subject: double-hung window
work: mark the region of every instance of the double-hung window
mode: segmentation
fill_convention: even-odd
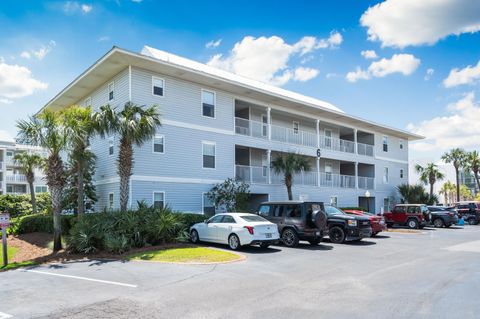
[[[383,150],[384,152],[388,152],[388,138],[387,136],[383,136]]]
[[[405,141],[401,140],[399,142],[399,148],[402,150],[404,147],[404,142]]]
[[[160,96],[163,97],[164,95],[164,87],[165,83],[163,79],[156,77],[152,77],[152,94],[156,96]]]
[[[215,116],[215,92],[206,90],[202,90],[202,115],[208,117],[214,118]]]
[[[153,204],[154,208],[161,209],[163,209],[165,204],[165,193],[163,192],[154,192],[153,195]]]
[[[207,196],[207,193],[203,193],[202,196],[203,213],[208,216],[213,216],[215,213],[215,206],[211,199]]]
[[[163,135],[161,135],[157,134],[153,139],[153,152],[156,153],[164,153],[164,147],[165,139]]]
[[[47,191],[47,186],[42,185],[42,186],[37,185],[36,187],[35,185],[35,193],[46,193]]]
[[[114,139],[113,137],[109,137],[108,142],[109,143],[108,148],[109,146],[108,153],[109,155],[113,155],[114,151]]]
[[[389,169],[388,167],[384,167],[384,169],[383,180],[384,184],[388,184],[389,180]]]
[[[404,170],[402,169],[400,169],[400,178],[402,178],[403,180],[404,176]]]
[[[113,209],[114,203],[114,193],[109,193],[108,200],[108,207],[109,209]]]
[[[110,101],[114,100],[114,93],[115,87],[114,82],[112,82],[108,84],[108,101]]]
[[[216,155],[216,147],[215,143],[211,142],[202,142],[202,146],[203,164],[203,168],[209,168],[214,169],[216,160],[215,161]]]

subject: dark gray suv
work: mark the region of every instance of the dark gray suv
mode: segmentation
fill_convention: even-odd
[[[316,245],[321,241],[327,221],[327,217],[324,211],[324,206],[323,202],[297,201],[281,201],[277,202],[265,202],[260,205],[256,213],[273,223],[277,224],[282,242],[289,247],[297,246],[300,240],[307,240],[311,245]]]

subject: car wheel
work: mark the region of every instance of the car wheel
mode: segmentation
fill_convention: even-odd
[[[321,238],[316,238],[308,240],[311,245],[314,246],[318,245],[321,241]]]
[[[190,241],[193,243],[198,243],[200,241],[199,236],[197,230],[193,229],[190,233]]]
[[[297,234],[296,231],[290,228],[286,228],[282,233],[282,242],[288,247],[294,247],[298,245],[299,239]]]
[[[471,225],[476,225],[476,220],[473,218],[471,218],[467,220],[468,224]]]
[[[228,245],[231,250],[236,250],[240,249],[241,246],[240,241],[237,235],[235,234],[231,234],[228,239]]]
[[[415,219],[411,219],[407,221],[407,226],[411,229],[417,229],[419,228],[419,224],[417,220]]]
[[[438,228],[442,228],[444,225],[444,223],[442,219],[440,218],[438,218],[434,220],[433,223],[434,227]]]
[[[387,223],[387,227],[391,228],[392,226],[393,228],[393,223]]]
[[[329,229],[329,237],[331,242],[333,243],[337,243],[339,244],[344,242],[345,240],[345,234],[344,230],[340,227],[339,226],[335,226]]]
[[[261,248],[265,249],[269,247],[271,245],[268,243],[260,243],[260,248]]]
[[[376,235],[380,232],[376,232],[372,233],[371,237],[376,237]]]

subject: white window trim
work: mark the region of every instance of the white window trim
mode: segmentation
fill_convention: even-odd
[[[84,101],[84,106],[87,107],[92,105],[92,97],[90,96],[91,97],[87,97]]]
[[[166,145],[165,140],[165,136],[162,134],[156,134],[152,140],[152,153],[155,154],[165,154],[165,149]],[[155,152],[154,148],[155,144],[155,138],[159,138],[162,137],[163,139],[163,152]]]
[[[389,140],[388,136],[384,135],[382,138],[382,151],[386,153],[388,153],[389,145]],[[387,146],[387,150],[385,151],[384,147],[385,143]],[[383,142],[386,140],[386,143]]]
[[[201,107],[200,109],[202,117],[208,118],[211,119],[216,119],[217,112],[216,103],[216,92],[212,90],[202,88],[201,91],[200,105]],[[214,115],[213,117],[207,116],[203,114],[203,92],[208,92],[213,94],[214,96]]]
[[[108,197],[108,209],[113,209],[114,207],[114,192],[109,192]],[[112,196],[111,206],[110,204],[110,196]]]
[[[165,79],[160,77],[154,76],[152,76],[151,87],[152,91],[152,95],[156,97],[164,98],[165,97],[166,87],[166,83]],[[163,83],[163,95],[160,95],[154,94],[154,80],[161,80]]]
[[[207,193],[208,195],[208,192],[202,192],[202,213],[205,214],[205,199]],[[215,210],[215,206],[212,202],[214,208]]]
[[[47,192],[48,192],[48,188],[47,185],[35,185],[34,189],[35,193],[45,193],[43,192],[37,192],[37,187],[43,187],[41,188],[45,187],[46,191]]]
[[[113,156],[115,154],[115,150],[114,137],[112,136],[111,135],[108,139],[108,145],[107,152],[108,156]],[[110,147],[113,147],[113,151],[110,155]]]
[[[403,150],[405,147],[405,145],[404,140],[399,140],[399,149]]]
[[[153,191],[152,194],[152,207],[154,206],[155,202],[155,194],[161,194],[159,193],[163,194],[163,208],[165,208],[166,204],[166,196],[165,191]]]
[[[201,144],[201,152],[202,156],[201,161],[201,165],[203,169],[212,170],[216,170],[217,166],[216,161],[217,156],[215,155],[217,154],[216,149],[216,142],[208,141],[202,141]],[[203,162],[204,151],[203,146],[205,144],[210,145],[214,145],[215,149],[214,162],[214,168],[206,167],[204,167]]]
[[[110,101],[114,101],[115,99],[115,81],[111,81],[113,82],[108,83],[107,88],[107,99],[110,103]],[[112,85],[113,89],[112,88],[113,94],[113,99],[110,99],[110,85]]]
[[[300,132],[300,123],[297,121],[292,121],[292,130],[294,134],[299,134]],[[295,132],[295,125],[297,125],[297,132]]]

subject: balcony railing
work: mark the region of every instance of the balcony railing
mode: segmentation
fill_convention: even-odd
[[[21,174],[9,174],[11,175],[6,175],[6,181],[9,182],[27,182],[27,179],[25,175]]]
[[[271,139],[275,141],[283,142],[311,147],[317,147],[317,134],[309,132],[300,130],[295,130],[288,128],[279,126],[271,125]]]
[[[374,189],[375,187],[375,179],[371,177],[368,177],[358,176],[358,188],[363,189]]]
[[[355,188],[355,176],[337,174],[329,173],[320,173],[320,186],[324,187],[345,188]]]
[[[373,145],[361,143],[357,143],[357,153],[360,155],[370,156],[373,157],[374,147]]]
[[[355,143],[352,141],[337,138],[329,137],[322,135],[320,137],[320,148],[325,149],[343,152],[350,153],[354,153],[355,151],[355,146],[354,148]]]
[[[235,130],[236,134],[250,136],[254,137],[268,139],[268,124],[254,121],[237,117],[235,120]]]
[[[267,168],[268,167],[243,166],[245,165],[236,165],[236,178],[248,183],[255,183],[266,184],[268,183]]]

